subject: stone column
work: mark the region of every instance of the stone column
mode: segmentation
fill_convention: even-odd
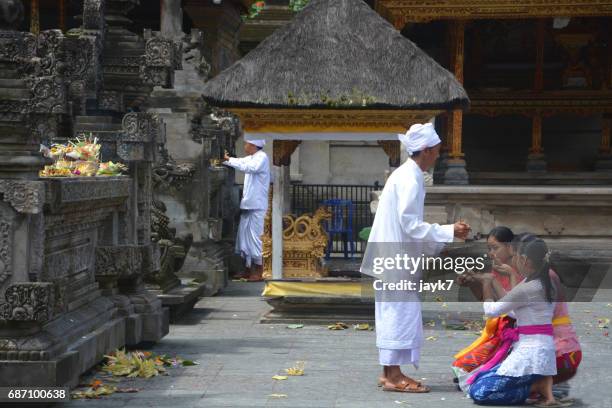
[[[181,4],[181,0],[161,0],[161,33],[163,37],[173,39],[181,38],[183,35],[182,27],[183,23],[183,18]]]
[[[598,159],[595,165],[596,170],[601,171],[612,171],[612,161],[611,138],[612,119],[612,115],[608,114],[604,114],[602,118],[602,123],[601,140],[599,150]]]
[[[447,142],[449,149],[448,158],[444,175],[444,184],[463,185],[469,182],[468,174],[466,170],[466,164],[462,150],[462,124],[463,114],[461,110],[457,109],[449,113],[447,131]],[[458,81],[463,84],[464,51],[465,31],[466,20],[455,20],[450,23],[451,35],[451,67]]]

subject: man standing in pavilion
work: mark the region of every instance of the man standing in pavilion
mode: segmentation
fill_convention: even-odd
[[[429,255],[427,248],[439,248],[445,243],[452,242],[454,237],[465,239],[470,229],[469,225],[460,222],[450,225],[431,224],[423,221],[425,191],[423,173],[433,167],[439,155],[441,141],[431,123],[413,125],[406,134],[398,135],[403,146],[411,157],[390,175],[381,194],[361,269],[363,273],[372,274],[373,259],[382,253],[386,254],[385,258],[393,258],[397,255],[414,259]],[[375,285],[376,295],[375,312],[377,347],[379,351],[379,361],[383,368],[383,373],[378,382],[386,391],[421,393],[431,391],[428,387],[402,373],[400,366],[411,364],[418,368],[420,353],[423,342],[423,327],[420,301],[416,291],[388,294],[381,294]],[[390,270],[387,280],[399,282],[406,276],[416,277],[420,276],[420,270],[415,270],[412,275],[398,275],[398,270]]]
[[[262,248],[262,237],[264,230],[264,220],[268,207],[268,195],[270,180],[270,168],[268,156],[262,149],[265,144],[264,140],[245,141],[244,148],[247,156],[240,158],[232,158],[226,151],[224,164],[245,173],[242,199],[240,205],[241,215],[236,242],[236,252],[245,260],[246,272],[239,277],[244,277],[251,281],[261,281],[263,271]]]

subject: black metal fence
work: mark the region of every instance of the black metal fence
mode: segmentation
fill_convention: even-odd
[[[298,215],[306,213],[313,213],[321,204],[323,200],[335,199],[352,200],[354,211],[352,228],[356,254],[362,254],[365,248],[365,242],[360,240],[358,234],[365,227],[371,226],[373,221],[373,215],[370,210],[371,192],[383,188],[377,184],[373,185],[337,185],[315,184],[292,184],[291,201],[292,202],[291,213]],[[344,253],[342,238],[339,235],[334,237],[331,253]]]

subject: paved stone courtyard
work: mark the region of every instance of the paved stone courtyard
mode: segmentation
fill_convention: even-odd
[[[232,282],[222,295],[201,299],[194,310],[177,324],[171,325],[170,333],[150,350],[199,361],[197,366],[168,369],[170,375],[121,382],[120,386],[141,388],[140,392],[115,394],[96,400],[78,400],[55,406],[68,407],[116,408],[165,407],[351,407],[474,407],[473,402],[454,389],[449,366],[454,352],[471,342],[476,337],[475,332],[427,328],[425,336],[429,338],[423,351],[422,364],[418,371],[407,367],[407,373],[425,381],[434,390],[429,394],[384,393],[374,384],[379,373],[374,332],[350,329],[339,331],[331,331],[324,325],[308,325],[299,329],[289,329],[286,324],[259,324],[259,318],[269,307],[259,296],[261,284]],[[612,408],[612,389],[608,386],[612,359],[612,339],[606,336],[607,329],[599,328],[598,319],[612,316],[612,305],[605,302],[571,304],[571,313],[583,347],[584,358],[579,374],[571,383],[571,395],[577,399],[575,407]],[[305,375],[275,381],[272,376],[285,374],[284,369],[294,366],[297,361],[305,361]],[[424,309],[442,308],[442,304],[426,303]]]

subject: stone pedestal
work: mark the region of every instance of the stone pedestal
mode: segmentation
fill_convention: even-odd
[[[438,160],[435,166],[433,175],[435,184],[444,184],[444,177],[447,170],[447,164],[449,156],[447,151],[442,151]]]
[[[446,162],[446,168],[444,174],[443,183],[449,185],[465,185],[469,184],[469,177],[466,168],[466,164],[465,160],[461,159],[455,159],[449,158]]]
[[[608,172],[612,172],[612,154],[608,153],[609,154],[599,154],[597,160],[595,164],[595,170],[597,171]]]
[[[542,153],[530,153],[528,156],[527,164],[526,168],[528,172],[541,173],[546,172],[547,168],[546,156]]]

